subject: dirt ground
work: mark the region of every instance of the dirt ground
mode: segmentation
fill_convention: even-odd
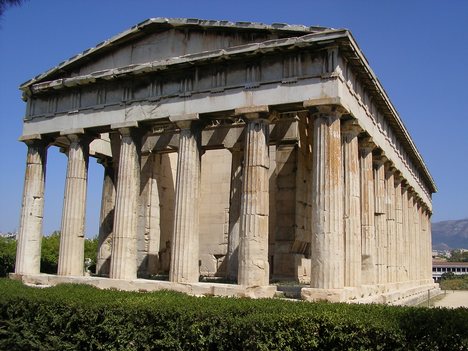
[[[438,297],[433,301],[431,301],[431,305],[437,307],[446,307],[451,308],[464,307],[468,308],[468,291],[464,290],[446,290]]]

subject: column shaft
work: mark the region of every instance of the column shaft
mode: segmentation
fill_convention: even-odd
[[[137,278],[137,248],[136,244],[137,236],[138,212],[138,202],[140,190],[140,162],[139,137],[129,128],[122,128],[120,131],[121,135],[120,154],[118,168],[118,176],[114,217],[114,227],[110,271],[110,278],[115,279],[132,280]]]
[[[415,280],[419,281],[421,278],[421,273],[420,275],[421,267],[421,261],[420,263],[421,255],[420,225],[419,216],[419,206],[417,198],[416,197],[414,198],[413,211],[414,228],[415,242]]]
[[[401,204],[402,208],[402,240],[403,244],[402,257],[400,257],[402,264],[402,281],[408,281],[409,279],[410,256],[410,252],[409,245],[410,245],[409,238],[409,229],[408,206],[408,196],[407,185],[405,184],[402,188]]]
[[[378,283],[382,284],[387,282],[387,254],[386,250],[387,244],[387,224],[386,217],[385,194],[385,169],[383,160],[375,160],[374,177],[375,224],[376,244],[376,258],[377,280]]]
[[[386,203],[387,236],[386,256],[387,270],[387,282],[396,282],[396,234],[395,201],[395,188],[394,171],[393,167],[388,167],[386,171],[386,177],[385,179],[386,193],[385,197]]]
[[[314,122],[313,152],[312,203],[312,227],[311,250],[311,288],[328,289],[340,289],[344,287],[344,249],[342,204],[343,198],[342,191],[341,148],[340,123],[339,114],[334,112],[316,114]]]
[[[376,254],[376,245],[374,219],[375,214],[374,197],[373,161],[372,156],[373,145],[364,142],[360,150],[360,163],[361,185],[361,218],[362,266],[362,284],[376,284],[376,268],[375,264]]]
[[[198,207],[200,187],[200,168],[201,160],[200,145],[201,131],[196,125],[192,124],[190,128],[187,124],[181,129],[179,139],[179,148],[177,166],[174,223],[174,227],[172,243],[172,251],[170,271],[170,281],[175,282],[186,283],[197,282],[199,279],[199,209]]]
[[[240,147],[236,147],[231,150],[232,159],[231,164],[231,183],[230,192],[229,215],[229,230],[228,241],[227,264],[227,278],[231,280],[237,280],[238,270],[238,254],[240,230],[241,204],[242,180],[242,165],[244,156],[243,151]]]
[[[242,185],[240,237],[238,261],[239,259],[238,284],[245,286],[265,286],[269,284],[268,242],[269,226],[269,148],[268,144],[269,136],[269,121],[262,119],[252,119],[247,122],[244,149],[244,165]]]
[[[408,202],[407,204],[408,208],[408,229],[409,253],[410,251],[409,258],[409,280],[415,280],[416,261],[415,260],[416,255],[415,248],[416,244],[415,239],[414,226],[414,220],[413,195],[409,188],[407,192],[408,198],[407,196]]]
[[[87,184],[87,176],[89,152],[89,142],[83,136],[73,135],[69,135],[70,145],[68,151],[68,161],[62,219],[60,245],[58,267],[58,275],[72,276],[76,275],[79,276],[83,275],[84,269],[84,247],[86,202]]]
[[[98,247],[96,267],[96,274],[103,276],[108,276],[110,271],[111,252],[112,238],[114,219],[115,197],[116,193],[115,186],[115,178],[113,166],[105,161],[102,163],[104,170],[104,176],[101,200],[100,223],[98,239]]]
[[[402,194],[401,177],[395,177],[395,216],[396,232],[395,238],[396,242],[394,254],[394,260],[396,268],[396,281],[400,282],[404,280],[404,258],[400,256],[403,255],[404,250],[403,229],[403,219],[402,198]]]
[[[359,156],[358,141],[359,127],[351,122],[346,122],[343,127],[342,132],[343,177],[344,182],[343,197],[343,215],[344,225],[345,245],[344,249],[345,253],[345,261],[344,265],[345,269],[345,286],[354,287],[359,287],[361,283],[361,202]]]
[[[41,245],[44,202],[44,196],[47,144],[41,141],[27,141],[28,150],[27,155],[24,185],[20,224],[18,235],[15,271],[18,274],[40,274]]]

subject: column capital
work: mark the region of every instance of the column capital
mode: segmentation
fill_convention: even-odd
[[[382,150],[381,152],[377,152],[373,154],[373,162],[374,166],[381,166],[385,164],[388,160],[388,159],[384,154]]]
[[[351,137],[356,137],[362,132],[362,128],[359,125],[356,119],[352,119],[348,120],[342,121],[341,126],[341,133],[345,135],[349,135]]]
[[[85,130],[81,128],[76,128],[78,129],[73,129],[65,130],[60,132],[60,136],[62,136],[66,138],[70,143],[75,143],[80,142],[84,145],[89,144],[92,140],[96,138],[96,135],[95,135],[91,133],[85,132]]]
[[[405,180],[400,171],[396,170],[394,177],[395,185],[401,185],[399,186],[403,187],[404,181]]]
[[[269,107],[268,105],[261,105],[257,106],[249,106],[238,108],[235,109],[234,114],[236,116],[241,116],[249,121],[255,120],[258,119],[263,119],[267,120],[268,117],[270,112]]]
[[[394,165],[394,164],[391,160],[387,159],[387,161],[385,163],[385,169],[386,175],[395,175],[396,170],[397,170]]]
[[[195,121],[199,121],[200,117],[198,113],[195,113],[191,114],[175,115],[169,116],[169,120],[175,124],[178,128],[183,129],[190,129]]]
[[[50,145],[50,138],[40,134],[35,134],[31,135],[23,135],[18,138],[18,141],[20,141],[24,143],[28,146],[36,145],[41,146],[41,145],[46,146]]]

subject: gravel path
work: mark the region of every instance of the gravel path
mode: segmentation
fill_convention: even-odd
[[[434,301],[433,305],[436,307],[446,307],[451,308],[464,307],[468,308],[468,291],[464,290],[465,291],[459,291],[447,290],[445,294],[440,295],[441,299]]]

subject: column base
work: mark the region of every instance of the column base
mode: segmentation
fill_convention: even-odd
[[[303,300],[315,302],[317,301],[340,302],[346,301],[346,297],[345,289],[330,289],[308,288],[302,288],[301,293],[301,297]]]
[[[13,273],[9,275],[10,279],[21,280],[23,284],[36,287],[48,287],[60,284],[84,284],[93,286],[100,289],[112,289],[126,291],[136,291],[143,292],[167,290],[180,292],[195,296],[216,296],[246,298],[250,298],[254,299],[261,298],[274,298],[277,288],[276,286],[256,286],[248,287],[235,284],[213,283],[198,282],[194,283],[177,283],[173,282],[143,279],[125,280],[105,278],[94,276],[60,276],[42,273],[35,275],[22,275]]]
[[[393,305],[416,305],[442,293],[438,285],[427,280],[422,281],[417,281],[398,283],[371,285],[364,285],[360,287],[346,287],[342,289],[327,289],[305,288],[301,289],[301,299],[308,301],[322,301],[335,302],[358,303],[373,303]]]

